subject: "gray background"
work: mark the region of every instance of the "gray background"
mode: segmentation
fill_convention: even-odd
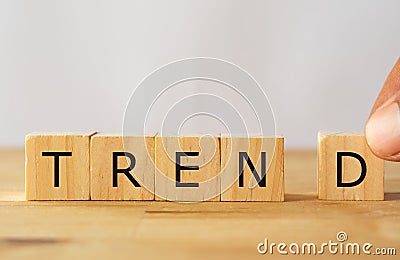
[[[311,0],[273,1],[55,1],[0,1],[0,146],[23,146],[25,134],[32,131],[95,130],[120,133],[122,129],[123,114],[131,92],[146,75],[160,66],[175,60],[195,56],[210,56],[233,62],[248,71],[261,85],[268,95],[275,113],[278,132],[285,136],[287,148],[310,148],[316,146],[318,130],[362,130],[374,100],[387,75],[400,54],[400,1],[333,0],[329,1]]]

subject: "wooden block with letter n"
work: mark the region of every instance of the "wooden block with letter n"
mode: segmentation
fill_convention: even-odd
[[[284,137],[278,137],[274,138],[252,137],[247,138],[241,137],[235,137],[221,136],[221,189],[222,193],[221,198],[222,201],[284,201]]]
[[[319,199],[332,200],[384,200],[384,161],[376,157],[369,148],[363,135],[349,132],[319,132],[319,138],[318,161],[318,195]]]
[[[25,150],[26,154],[26,168],[25,172],[26,176],[26,200],[90,200],[90,194],[89,152],[90,137],[93,133],[86,133],[44,134],[33,133],[26,136]]]
[[[155,138],[148,136],[135,136],[124,137],[115,135],[97,134],[91,138],[90,160],[91,182],[91,200],[154,200],[154,146]]]
[[[220,145],[218,137],[206,136],[195,136],[165,137],[156,136],[156,163],[155,186],[156,200],[187,201],[220,201],[220,180],[218,175],[220,171]]]

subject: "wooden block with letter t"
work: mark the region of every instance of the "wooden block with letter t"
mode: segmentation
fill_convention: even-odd
[[[26,136],[25,150],[26,154],[26,168],[25,172],[26,176],[26,200],[90,200],[89,152],[90,136],[95,133],[87,133],[73,133],[47,134],[33,133]]]
[[[220,145],[218,137],[206,136],[195,136],[165,137],[156,136],[156,167],[155,182],[156,200],[187,201],[220,201],[220,181],[219,177],[220,167]]]
[[[222,193],[221,198],[222,201],[284,201],[284,137],[271,138],[255,137],[235,137],[221,136],[221,189]]]
[[[90,172],[91,170],[91,200],[154,200],[154,165],[155,161],[154,156],[154,137],[146,136],[122,136],[102,134],[97,134],[91,138]]]
[[[349,132],[319,132],[319,138],[318,161],[318,195],[319,199],[332,200],[384,200],[384,161],[376,157],[369,148],[363,135]]]

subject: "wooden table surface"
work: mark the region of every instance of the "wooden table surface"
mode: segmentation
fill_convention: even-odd
[[[371,243],[376,247],[396,247],[398,256],[384,256],[395,260],[400,254],[400,167],[395,164],[386,164],[385,187],[385,201],[365,202],[333,202],[317,200],[317,155],[315,151],[290,151],[285,153],[285,202],[272,202],[266,203],[252,202],[242,203],[218,202],[182,204],[169,202],[108,202],[86,201],[62,202],[24,202],[24,153],[22,149],[2,149],[0,153],[0,259],[21,258],[33,259],[40,258],[72,259],[76,257],[88,259],[247,259],[255,258],[262,259],[279,257],[278,253],[261,255],[257,251],[257,245],[267,237],[270,242],[303,243],[307,242],[322,243],[331,240],[336,241],[336,234],[340,231],[345,231],[348,236],[348,242]],[[326,252],[323,259],[342,257],[342,255],[332,255]],[[296,259],[306,259],[310,256],[295,255]]]

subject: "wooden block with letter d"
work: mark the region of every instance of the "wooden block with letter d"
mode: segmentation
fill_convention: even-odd
[[[156,163],[155,186],[156,200],[185,201],[220,201],[220,181],[219,177],[220,167],[220,146],[218,137],[206,136],[191,136],[169,137],[156,136]]]
[[[221,193],[221,201],[284,201],[284,137],[271,138],[257,137],[235,137],[221,136]]]
[[[89,152],[90,136],[95,133],[73,133],[47,134],[33,133],[26,136],[25,150],[26,154],[26,168],[25,172],[26,176],[26,200],[90,200]]]
[[[91,170],[91,200],[154,200],[154,165],[155,161],[154,156],[154,137],[146,136],[122,136],[102,134],[97,134],[91,138],[90,172]]]
[[[319,138],[318,161],[318,195],[319,199],[330,200],[384,200],[384,161],[376,157],[369,148],[363,135],[349,132],[319,132]]]

